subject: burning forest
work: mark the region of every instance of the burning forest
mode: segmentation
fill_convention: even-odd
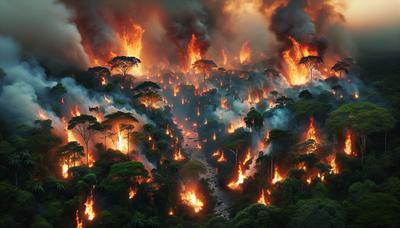
[[[342,227],[349,226],[400,227],[399,156],[399,89],[396,76],[400,74],[395,60],[400,56],[400,49],[389,41],[376,43],[372,31],[379,31],[381,24],[357,26],[346,5],[341,0],[253,0],[91,1],[66,0],[4,1],[0,2],[0,102],[3,108],[0,117],[1,192],[3,200],[0,221],[1,227],[174,227],[178,226],[221,227]]]

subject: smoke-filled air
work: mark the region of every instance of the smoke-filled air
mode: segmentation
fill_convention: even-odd
[[[0,216],[0,227],[211,227],[400,227],[400,109],[400,13],[400,1],[393,0],[160,0],[0,0]]]

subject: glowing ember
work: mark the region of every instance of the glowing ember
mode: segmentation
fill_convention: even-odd
[[[351,155],[353,154],[352,147],[352,139],[351,132],[350,130],[346,130],[346,136],[345,140],[344,151],[346,154],[347,155]]]
[[[355,99],[359,99],[359,93],[358,92],[354,92],[353,96]]]
[[[106,84],[107,86],[107,81],[104,76],[102,77],[101,78],[101,85],[105,86]]]
[[[251,59],[251,49],[250,49],[248,41],[245,41],[242,45],[240,50],[240,54],[239,59],[241,64],[249,63]]]
[[[93,206],[94,206],[93,192],[92,190],[86,201],[84,205],[85,205],[85,209],[84,213],[87,217],[88,220],[92,221],[95,217],[96,216],[94,210]]]
[[[129,191],[128,195],[129,199],[133,199],[137,192],[135,188],[131,187],[130,189],[129,187]]]
[[[76,210],[76,219],[75,217],[76,223],[76,228],[83,228],[83,222],[84,221],[80,220],[78,210]]]
[[[172,210],[171,207],[168,211],[168,215],[171,216],[175,215],[174,214],[173,208]]]
[[[181,199],[183,202],[183,203],[192,208],[195,213],[197,213],[201,211],[204,205],[204,203],[199,199],[194,190],[190,190],[186,191],[184,190],[181,194]]]
[[[228,187],[234,190],[238,189],[243,182],[244,182],[245,176],[246,175],[243,175],[242,169],[240,165],[239,164],[238,171],[238,176],[236,180],[235,181],[231,181],[228,185]]]
[[[283,177],[280,175],[277,167],[275,167],[274,172],[274,176],[272,180],[272,184],[277,184],[275,183],[279,182],[283,180]]]
[[[303,65],[298,64],[301,58],[305,56],[315,55],[316,57],[318,54],[318,52],[312,50],[307,46],[303,46],[298,43],[294,38],[290,37],[288,37],[292,44],[292,48],[288,50],[282,52],[282,56],[284,61],[285,61],[287,68],[287,74],[288,80],[291,85],[295,85],[304,84],[308,82],[309,81],[308,72],[307,68]]]
[[[73,117],[80,116],[81,115],[80,110],[78,106],[74,106],[71,110],[71,114]]]
[[[306,180],[307,184],[311,184],[312,180],[311,176],[310,178],[309,176]]]
[[[317,132],[315,126],[315,121],[313,116],[311,116],[309,120],[309,125],[308,130],[306,134],[306,140],[310,140],[311,139],[315,141],[317,143],[319,143],[319,139],[317,135]]]

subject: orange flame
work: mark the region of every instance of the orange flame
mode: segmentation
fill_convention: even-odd
[[[351,132],[350,130],[346,130],[346,136],[345,140],[344,151],[346,155],[351,155],[353,154],[352,147],[352,137]]]
[[[181,199],[183,202],[183,203],[192,208],[195,213],[197,213],[201,211],[204,205],[204,203],[199,199],[194,190],[189,190],[185,191],[185,190],[183,187],[183,191],[181,194]]]
[[[86,201],[84,205],[85,205],[85,209],[84,213],[87,217],[87,219],[91,221],[95,218],[96,214],[95,214],[93,206],[94,206],[93,192],[92,190]]]
[[[221,163],[226,161],[225,156],[224,158],[224,154],[225,153],[221,152],[219,158],[218,157],[217,162]]]
[[[269,201],[268,200],[265,196],[264,190],[263,188],[259,198],[257,202],[260,204],[266,205],[266,206],[270,205]],[[269,192],[267,189],[267,193]]]
[[[129,199],[133,199],[134,197],[137,193],[136,189],[132,187],[128,189],[130,190],[129,191],[128,195]]]
[[[318,52],[312,50],[307,46],[303,46],[299,43],[292,37],[289,36],[288,39],[290,40],[292,44],[292,48],[284,51],[282,53],[283,60],[285,61],[287,68],[287,74],[288,80],[291,85],[296,85],[303,84],[307,83],[309,79],[308,75],[308,71],[306,67],[304,65],[300,65],[298,64],[301,58],[305,56],[314,55],[318,55]]]
[[[275,183],[279,182],[283,180],[283,177],[280,175],[277,167],[275,167],[274,172],[274,176],[272,180],[272,184],[277,184]]]
[[[128,140],[124,138],[122,132],[120,131],[119,130],[118,135],[116,149],[122,152],[129,152],[127,151],[128,149]]]
[[[315,141],[317,143],[319,143],[319,138],[318,138],[316,129],[315,125],[315,121],[313,116],[311,116],[309,120],[309,125],[308,130],[306,134],[306,140],[310,140],[311,139]]]
[[[39,110],[38,115],[41,120],[44,120],[49,119],[46,114],[42,111],[40,111]]]
[[[199,46],[198,40],[195,34],[192,34],[190,42],[188,43],[187,50],[188,62],[187,71],[191,67],[193,63],[202,58],[200,44]]]
[[[228,185],[228,187],[234,190],[238,189],[243,182],[244,182],[245,176],[246,175],[243,175],[242,169],[240,165],[239,164],[238,172],[238,176],[236,180],[235,181],[231,181]]]
[[[250,49],[248,41],[245,41],[242,45],[240,50],[240,54],[239,59],[241,64],[249,63],[251,59],[251,54],[252,50]]]
[[[174,160],[176,161],[180,161],[186,158],[182,155],[181,150],[182,149],[178,149],[174,154]]]
[[[62,175],[64,179],[65,177],[65,179],[69,177],[69,176],[68,172],[69,168],[68,164],[64,163],[63,162],[62,169]]]
[[[228,59],[227,53],[226,55],[225,49],[221,49],[221,54],[223,61],[223,65],[224,67],[227,63]]]
[[[75,217],[76,223],[76,228],[83,228],[83,222],[84,221],[80,220],[78,210],[76,210],[76,219]]]
[[[212,137],[213,141],[216,141],[217,137],[215,132],[214,131]]]
[[[252,159],[250,149],[248,149],[244,160],[242,164],[244,165],[249,161]]]
[[[335,156],[333,156],[330,161],[329,163],[331,167],[330,172],[330,173],[337,174],[339,173],[339,168],[336,163],[336,159]]]

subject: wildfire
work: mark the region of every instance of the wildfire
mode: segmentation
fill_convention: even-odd
[[[241,64],[249,63],[251,59],[251,49],[250,49],[248,41],[245,41],[242,45],[240,50],[240,54],[239,59]]]
[[[333,156],[329,163],[330,167],[331,165],[330,173],[337,174],[339,173],[339,169],[337,165],[336,164],[336,158]]]
[[[63,162],[62,169],[62,175],[64,179],[65,177],[65,179],[69,177],[69,176],[68,172],[69,168],[68,164],[64,163]]]
[[[204,205],[204,203],[199,199],[194,190],[191,190],[185,191],[185,188],[183,188],[183,192],[181,194],[181,199],[183,202],[183,203],[192,208],[195,213],[197,213],[201,211]]]
[[[120,131],[119,130],[118,135],[116,147],[116,149],[122,152],[127,152],[128,148],[128,143],[127,139],[124,138],[122,132]]]
[[[182,155],[181,150],[182,149],[178,149],[174,154],[173,159],[176,161],[180,161],[186,158]]]
[[[96,215],[94,211],[93,204],[94,206],[93,192],[92,190],[86,201],[84,205],[85,205],[85,209],[84,213],[87,217],[88,220],[92,221],[95,217]]]
[[[250,149],[248,149],[244,160],[242,164],[244,165],[249,161],[252,159]]]
[[[301,58],[305,56],[316,55],[319,53],[313,50],[312,50],[307,46],[303,46],[299,43],[292,37],[289,36],[288,39],[290,40],[292,44],[292,48],[284,51],[282,53],[283,60],[285,61],[287,67],[288,81],[289,81],[291,85],[296,85],[303,84],[307,83],[309,79],[308,75],[308,71],[306,67],[304,65],[300,65],[298,64]]]
[[[80,221],[79,214],[78,210],[76,210],[76,219],[75,217],[76,223],[76,228],[83,228],[83,222],[81,219]]]
[[[73,117],[80,116],[81,115],[80,110],[78,106],[74,106],[73,109],[72,107],[70,112]]]
[[[130,188],[129,189],[128,195],[129,199],[133,199],[134,197],[137,193],[136,189],[132,187]]]
[[[39,110],[38,115],[41,120],[45,120],[49,118],[47,116],[44,112],[40,111]]]
[[[280,175],[277,167],[275,167],[274,172],[274,176],[272,180],[272,184],[277,184],[275,183],[279,182],[283,180],[283,177]]]
[[[225,49],[221,49],[221,54],[223,62],[224,67],[227,63],[228,59],[227,53],[226,55]]]
[[[193,63],[202,58],[200,45],[198,42],[198,40],[195,34],[192,34],[190,42],[188,44],[187,49],[188,63],[187,70],[188,68],[189,70]]]
[[[235,181],[231,181],[228,185],[228,187],[234,190],[238,189],[240,185],[244,182],[245,176],[242,171],[242,169],[240,165],[239,164],[238,172],[238,176],[236,180]]]
[[[315,141],[317,143],[319,143],[319,138],[318,138],[316,129],[315,125],[315,121],[313,116],[311,116],[309,120],[309,125],[308,130],[306,134],[306,140],[310,140],[311,139]]]
[[[353,154],[352,147],[352,137],[351,132],[350,130],[346,130],[346,136],[345,140],[344,151],[346,155],[351,155]]]
[[[227,132],[230,134],[234,133],[236,130],[237,129],[242,128],[240,127],[245,127],[245,122],[240,119],[236,119],[238,120],[232,121],[228,124],[228,127]]]
[[[266,205],[267,206],[271,204],[269,203],[267,198],[265,196],[264,189],[262,189],[260,196],[257,202],[260,204]],[[269,192],[267,189],[267,193],[269,194]]]

